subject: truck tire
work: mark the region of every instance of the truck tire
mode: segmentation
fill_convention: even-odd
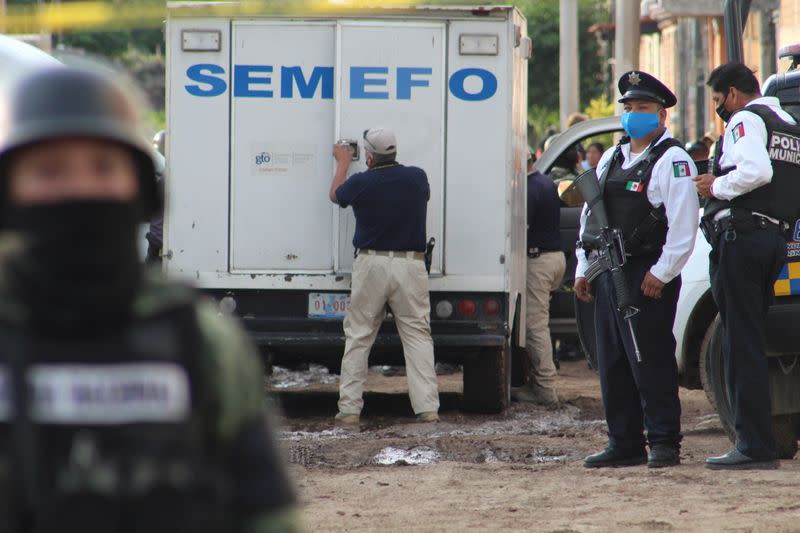
[[[510,404],[511,370],[511,353],[508,339],[503,347],[483,348],[475,357],[465,360],[463,366],[463,410],[470,412],[492,414],[501,412]]]
[[[595,300],[588,303],[582,302],[574,297],[575,314],[579,339],[588,363],[592,369],[597,370],[597,359],[595,325]]]
[[[732,443],[736,441],[732,410],[724,370],[722,348],[722,340],[723,328],[718,314],[706,333],[701,347],[700,358],[700,376],[702,385],[708,399],[718,414],[723,429]],[[795,415],[774,415],[773,420],[773,425],[778,455],[782,459],[792,459],[798,450],[798,439],[795,421]]]

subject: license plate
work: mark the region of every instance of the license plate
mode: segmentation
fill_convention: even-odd
[[[350,300],[349,294],[339,293],[334,294],[326,293],[311,293],[309,296],[308,317],[316,319],[344,319]]]

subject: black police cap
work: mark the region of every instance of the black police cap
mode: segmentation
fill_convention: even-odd
[[[622,75],[618,83],[618,87],[621,95],[622,95],[618,102],[623,103],[632,99],[651,101],[661,104],[666,108],[674,107],[677,102],[676,96],[663,83],[653,76],[645,72],[639,71],[631,71]]]

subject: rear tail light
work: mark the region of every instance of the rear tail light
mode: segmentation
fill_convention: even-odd
[[[465,299],[460,301],[457,306],[458,314],[460,318],[468,318],[472,317],[476,314],[477,310],[477,306],[474,300]]]
[[[442,319],[446,319],[451,317],[453,313],[453,307],[452,303],[446,300],[442,300],[437,303],[435,307],[435,313],[438,318]]]
[[[497,316],[500,312],[501,308],[500,304],[497,300],[489,299],[485,301],[484,300],[482,308],[484,316],[491,317]]]

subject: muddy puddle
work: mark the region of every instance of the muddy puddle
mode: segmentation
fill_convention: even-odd
[[[277,366],[273,367],[271,375],[267,376],[266,381],[267,387],[272,389],[281,390],[295,388],[302,388],[314,385],[320,385],[335,384],[339,382],[339,376],[335,374],[331,374],[326,366],[311,364],[306,368],[295,370]]]
[[[442,413],[442,422],[418,424],[412,418],[379,416],[362,418],[361,431],[349,431],[332,427],[332,418],[294,419],[286,422],[287,426],[279,437],[288,452],[290,461],[307,467],[354,468],[373,466],[431,466],[446,461],[457,461],[477,464],[498,463],[536,465],[558,464],[582,457],[570,444],[570,440],[601,434],[606,430],[604,420],[582,420],[581,408],[566,404],[557,409],[550,410],[533,406],[514,404],[505,414],[498,417],[465,414],[457,411]]]

